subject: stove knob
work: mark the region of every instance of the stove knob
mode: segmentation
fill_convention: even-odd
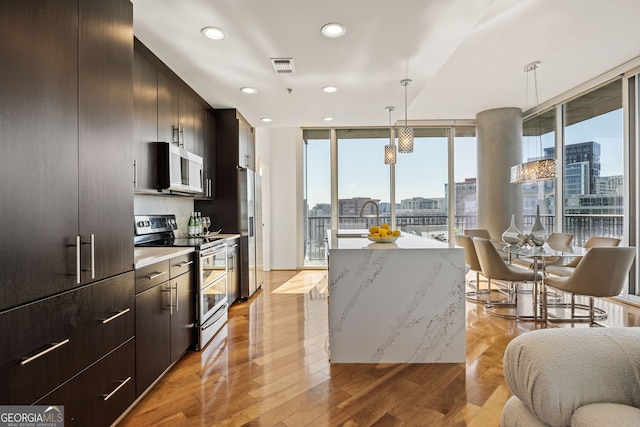
[[[146,227],[150,227],[151,226],[151,222],[147,220],[147,222],[146,220],[144,224]]]
[[[145,224],[144,221],[138,221],[137,224],[138,227],[144,227]]]

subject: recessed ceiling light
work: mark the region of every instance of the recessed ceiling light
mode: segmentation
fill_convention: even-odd
[[[328,23],[322,27],[321,31],[324,36],[330,38],[338,38],[342,36],[346,33],[346,28],[342,24],[336,23]]]
[[[322,88],[323,91],[327,93],[333,93],[338,91],[338,88],[334,86],[326,86]]]
[[[215,27],[205,27],[201,29],[201,33],[206,37],[213,40],[221,40],[225,38],[226,38],[226,34],[222,29]]]
[[[260,119],[263,122],[268,123],[272,122],[272,119],[268,117],[264,117]]]
[[[257,93],[257,89],[250,87],[243,87],[239,89],[246,94],[253,94]]]
[[[335,120],[331,117],[324,117],[323,120],[326,121],[332,121]]]

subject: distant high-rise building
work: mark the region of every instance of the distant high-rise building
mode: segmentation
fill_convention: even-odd
[[[455,182],[455,211],[456,215],[475,215],[477,210],[476,204],[477,200],[476,194],[477,190],[477,178],[465,178],[464,182]],[[448,185],[445,183],[445,200],[447,200],[449,196]]]
[[[410,199],[405,199],[401,200],[400,208],[403,210],[427,210],[442,209],[442,198],[430,198],[414,197]]]
[[[595,194],[597,181],[600,176],[601,167],[600,158],[601,149],[600,144],[594,141],[586,142],[566,145],[564,150],[565,178],[571,177],[573,180],[568,187],[573,191],[566,194],[580,194],[575,192],[580,188],[588,190],[581,194]],[[555,157],[555,147],[544,148],[546,157]],[[582,170],[583,166],[573,166],[571,165],[586,163],[588,166],[588,171]],[[578,184],[575,180],[580,178],[586,181]],[[571,175],[565,173],[569,167]],[[565,179],[565,192],[568,184]]]

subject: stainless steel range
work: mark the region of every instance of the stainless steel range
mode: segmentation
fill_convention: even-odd
[[[227,285],[227,244],[226,239],[214,236],[208,237],[180,237],[175,234],[178,228],[175,215],[135,215],[135,228],[134,245],[140,247],[195,247],[197,264],[196,291],[196,318],[194,322],[196,326],[197,350],[202,349],[211,339],[227,320],[228,316]]]

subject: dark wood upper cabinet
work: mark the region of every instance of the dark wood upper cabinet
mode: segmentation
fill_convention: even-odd
[[[158,128],[157,132],[158,140],[162,142],[177,143],[179,135],[178,128],[178,87],[174,80],[165,73],[159,71],[157,75],[158,86],[157,89],[157,106]]]
[[[133,83],[134,105],[133,137],[135,166],[134,185],[135,192],[155,191],[156,185],[156,167],[154,157],[153,142],[158,140],[158,112],[157,108],[158,92],[158,77],[157,69],[145,56],[140,53],[140,43],[136,40],[136,49],[134,53],[134,79]]]
[[[183,88],[178,91],[178,106],[179,116],[178,120],[179,124],[179,142],[181,147],[191,152],[195,152],[195,102]]]
[[[79,119],[79,210],[80,216],[79,231],[82,241],[82,259],[83,282],[89,282],[133,269],[132,219],[133,215],[133,149],[132,142],[133,104],[133,49],[132,6],[129,0],[118,0],[106,2],[102,0],[84,0],[79,2]]]
[[[213,196],[214,180],[214,158],[210,149],[214,142],[214,131],[210,129],[213,124],[210,106],[200,97],[141,42],[135,38],[134,45],[134,120],[133,133],[135,164],[135,192],[141,194],[157,194],[156,163],[156,155],[151,142],[158,141],[179,145],[184,149],[203,157],[204,163],[202,180],[203,184],[203,192],[200,198],[209,198]]]
[[[3,225],[3,238],[0,244],[0,310],[11,307],[75,286],[75,250],[73,246],[78,230],[78,116],[77,61],[78,16],[77,3],[61,0],[40,0],[4,1],[0,2],[0,133],[0,221]]]

